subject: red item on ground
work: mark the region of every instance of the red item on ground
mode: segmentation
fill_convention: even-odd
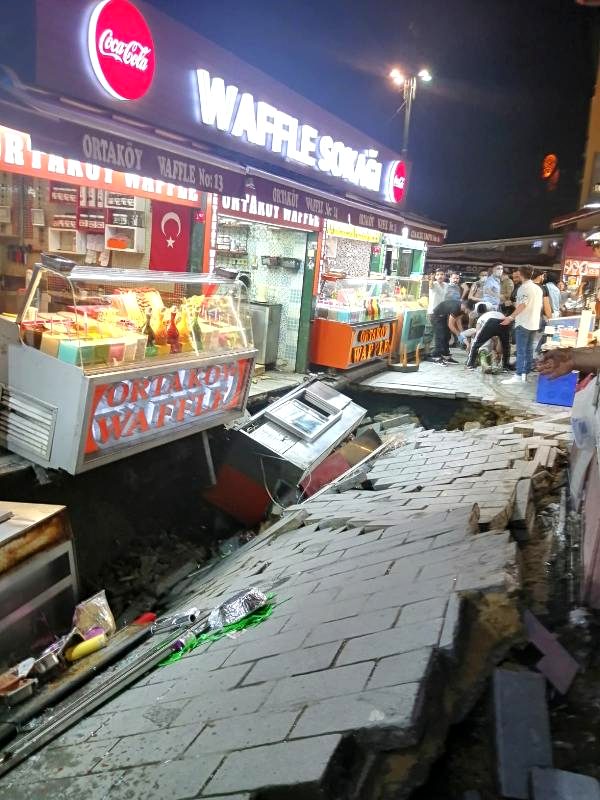
[[[156,621],[157,617],[156,613],[150,612],[145,612],[134,620],[132,624],[141,625],[145,625],[150,624]]]

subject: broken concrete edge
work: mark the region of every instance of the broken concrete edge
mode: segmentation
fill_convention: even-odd
[[[460,625],[459,636],[462,668],[458,671],[455,664],[451,664],[444,650],[439,650],[424,690],[423,703],[425,714],[420,726],[420,738],[417,744],[380,754],[372,773],[368,792],[359,796],[371,800],[401,800],[408,797],[413,790],[425,782],[434,763],[442,755],[449,729],[464,720],[472,710],[485,688],[494,667],[504,659],[515,645],[523,641],[523,629],[517,603],[502,593],[462,593],[458,599]]]

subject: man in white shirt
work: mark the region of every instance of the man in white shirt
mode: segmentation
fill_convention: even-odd
[[[521,267],[517,270],[522,280],[517,293],[515,311],[500,323],[504,326],[508,326],[515,322],[516,362],[516,375],[502,383],[513,383],[526,382],[528,373],[532,371],[533,365],[533,351],[534,337],[539,329],[542,310],[543,292],[531,279],[532,275],[532,269],[528,267]]]
[[[435,309],[445,298],[447,284],[445,280],[445,273],[441,270],[436,270],[434,280],[429,282],[429,293],[428,314],[432,315]]]
[[[476,325],[476,333],[472,340],[469,355],[465,366],[472,370],[476,369],[479,352],[483,345],[495,337],[499,337],[502,347],[502,362],[504,370],[509,371],[510,343],[510,336],[511,330],[510,326],[502,324],[506,317],[501,311],[488,311],[484,302],[477,305],[478,318]]]

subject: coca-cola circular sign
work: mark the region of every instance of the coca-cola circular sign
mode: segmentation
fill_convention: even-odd
[[[148,25],[139,10],[128,0],[103,0],[96,5],[90,19],[88,31],[88,46],[91,63],[95,74],[102,87],[113,97],[120,100],[138,100],[149,90],[153,78],[155,66],[155,55],[154,42]]]
[[[400,160],[392,162],[389,170],[386,195],[388,200],[398,204],[402,203],[405,197],[407,186],[407,166],[405,160]]]

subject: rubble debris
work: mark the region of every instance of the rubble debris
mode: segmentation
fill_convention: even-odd
[[[531,773],[531,800],[600,800],[600,783],[592,777],[555,769],[548,769],[534,768]]]
[[[537,668],[561,694],[566,694],[580,668],[577,662],[557,640],[555,636],[527,609],[524,615],[524,621],[529,641],[543,654],[543,658],[536,664]]]
[[[533,767],[550,767],[553,763],[549,716],[546,700],[546,683],[542,676],[531,672],[496,669],[493,676],[493,686],[498,780],[501,791],[504,796],[521,800],[529,800],[529,774]]]

